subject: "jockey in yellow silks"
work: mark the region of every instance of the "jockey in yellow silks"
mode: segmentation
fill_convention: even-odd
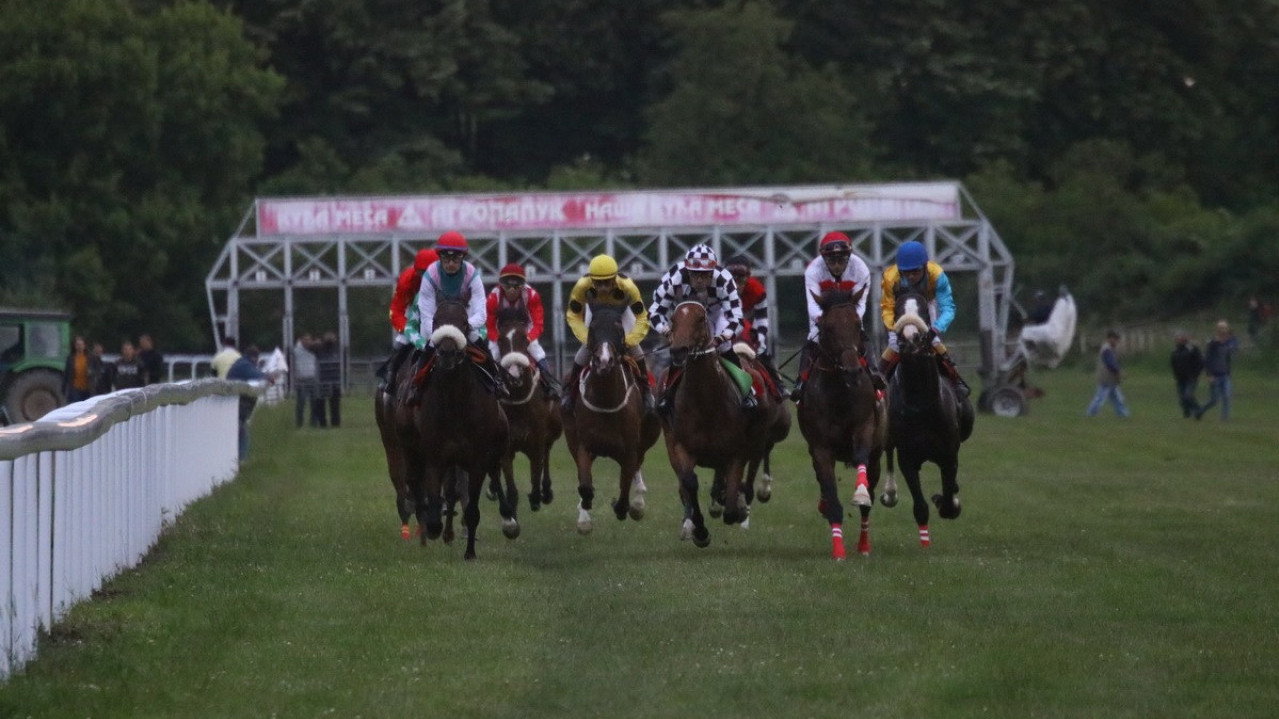
[[[592,304],[619,307],[627,313],[625,321],[631,323],[624,339],[626,353],[637,361],[640,370],[638,374],[646,411],[652,412],[654,404],[652,393],[644,363],[644,354],[640,344],[649,332],[648,314],[642,295],[633,280],[619,273],[616,260],[608,255],[598,255],[591,260],[587,275],[578,280],[571,291],[566,316],[567,323],[581,345],[574,357],[574,365],[564,385],[563,409],[570,410],[576,397],[580,375],[589,360],[587,311]]]

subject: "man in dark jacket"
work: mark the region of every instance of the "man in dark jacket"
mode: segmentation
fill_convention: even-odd
[[[269,379],[258,367],[257,362],[261,354],[256,346],[250,345],[242,356],[236,359],[229,368],[225,379],[229,380],[252,381],[260,381]],[[250,395],[241,395],[238,416],[238,424],[239,460],[246,460],[249,449],[248,424],[257,403],[257,397]]]
[[[1229,421],[1232,392],[1231,370],[1232,358],[1238,347],[1238,340],[1233,334],[1227,322],[1223,319],[1218,321],[1214,337],[1207,345],[1204,357],[1204,368],[1210,380],[1210,400],[1198,409],[1195,415],[1198,420],[1212,407],[1220,403],[1222,421]]]
[[[1198,413],[1199,407],[1196,396],[1197,384],[1204,365],[1202,353],[1198,346],[1191,342],[1186,332],[1179,330],[1175,336],[1175,346],[1171,354],[1170,362],[1177,389],[1177,394],[1184,417],[1188,418]]]

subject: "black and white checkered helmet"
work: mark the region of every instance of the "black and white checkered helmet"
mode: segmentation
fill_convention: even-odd
[[[702,270],[715,270],[718,266],[717,256],[712,248],[705,244],[699,244],[689,249],[686,254],[684,264],[686,269],[695,271]]]

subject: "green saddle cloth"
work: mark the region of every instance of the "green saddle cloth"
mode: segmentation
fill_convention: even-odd
[[[749,373],[735,365],[727,359],[720,357],[721,364],[738,386],[739,390],[743,397],[750,395],[752,393],[753,381]]]

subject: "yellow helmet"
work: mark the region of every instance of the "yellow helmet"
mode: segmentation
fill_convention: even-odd
[[[591,279],[600,281],[612,279],[618,274],[618,266],[616,261],[611,257],[607,255],[598,255],[591,260],[589,267],[589,275]]]

